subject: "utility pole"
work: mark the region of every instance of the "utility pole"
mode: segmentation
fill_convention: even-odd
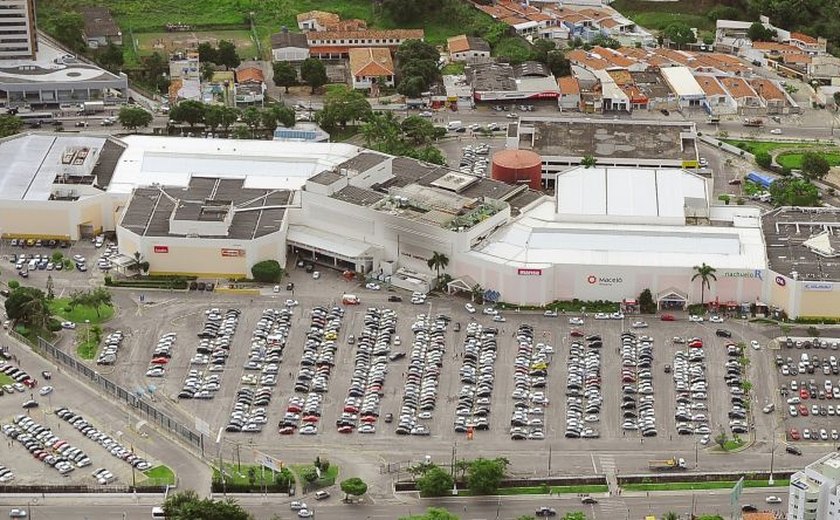
[[[775,443],[776,437],[774,429],[772,440],[771,447],[770,469],[768,483],[769,487],[774,485],[774,479],[773,475],[774,465]]]
[[[552,453],[552,449],[551,445],[549,445],[548,462],[548,475],[546,476],[550,477],[551,473]]]
[[[456,451],[457,447],[457,443],[456,441],[453,445],[452,449],[451,462],[451,476],[455,481],[456,475],[456,464],[457,458]]]

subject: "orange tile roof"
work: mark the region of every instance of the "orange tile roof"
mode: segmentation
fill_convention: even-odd
[[[762,51],[774,52],[783,53],[800,53],[802,52],[799,48],[792,45],[775,42],[752,42],[752,48]]]
[[[612,14],[608,11],[592,8],[584,8],[586,9],[581,9],[577,12],[586,16],[588,16],[592,19],[597,21],[606,18],[612,18]]]
[[[611,18],[606,19],[598,21],[598,24],[603,28],[609,29],[617,26],[622,24],[617,21]]]
[[[626,84],[619,87],[627,94],[630,99],[631,103],[646,103],[650,99],[634,84]]]
[[[320,25],[325,27],[331,24],[339,23],[341,17],[335,13],[317,10],[305,12],[297,15],[298,24],[309,20],[315,20]]]
[[[543,21],[549,21],[554,19],[552,17],[542,13],[529,13],[531,14],[527,14],[527,18],[532,21],[540,22]]]
[[[558,86],[560,90],[562,95],[575,95],[580,93],[580,88],[577,79],[573,76],[563,76],[558,79]]]
[[[748,513],[742,513],[742,520],[775,520],[776,516],[771,512],[752,512]]]
[[[617,85],[632,85],[634,82],[632,77],[627,70],[611,70],[607,72]]]
[[[760,96],[767,100],[786,100],[784,92],[772,82],[763,78],[756,78],[750,81],[751,85]]]
[[[592,55],[581,49],[576,49],[566,54],[566,56],[570,61],[575,62],[589,69],[598,70],[609,68],[612,64],[608,61]]]
[[[357,19],[348,19],[332,24],[327,25],[327,30],[334,31],[359,31],[367,29],[367,23],[365,20]]]
[[[256,67],[248,67],[236,71],[236,78],[238,83],[246,83],[248,82],[261,83],[265,80],[263,71]]]
[[[707,96],[721,96],[726,95],[726,91],[722,87],[716,79],[712,76],[695,75],[694,78],[704,91]]]
[[[810,64],[812,61],[812,57],[808,55],[804,54],[787,54],[782,56],[783,62],[791,64]]]
[[[819,41],[815,38],[803,33],[797,32],[793,32],[789,35],[791,40],[797,40],[807,44],[817,44]]]
[[[451,53],[456,53],[468,51],[470,48],[468,39],[466,35],[459,35],[448,38],[447,43],[448,51]]]
[[[594,21],[589,17],[581,14],[577,12],[570,12],[558,13],[558,19],[572,23],[587,21]]]
[[[354,76],[365,76],[370,77],[389,76],[394,75],[394,67],[390,49],[383,47],[370,47],[368,48],[354,48],[349,50],[349,59],[351,74]]]
[[[628,58],[618,51],[612,49],[595,46],[591,52],[596,54],[605,60],[618,67],[628,67],[634,65],[636,61]]]
[[[307,40],[311,41],[363,39],[399,39],[403,40],[410,39],[424,39],[424,29],[391,29],[388,30],[339,31],[307,32]],[[330,45],[320,43],[317,45]]]
[[[744,79],[737,77],[722,77],[717,78],[735,100],[750,97],[758,97],[757,93],[752,88]]]
[[[528,22],[527,19],[515,14],[514,14],[501,19],[501,21],[509,25],[516,25]]]

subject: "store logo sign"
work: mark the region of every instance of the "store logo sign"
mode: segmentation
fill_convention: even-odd
[[[168,246],[155,245],[153,249],[155,254],[156,253],[167,253],[170,251],[169,250]]]
[[[587,282],[591,285],[611,286],[623,283],[623,278],[619,277],[600,277],[593,275],[589,275],[587,278]]]
[[[775,277],[775,280],[776,284],[782,287],[783,287],[786,285],[786,281],[784,277],[780,275],[779,275]]]
[[[519,268],[516,273],[520,276],[541,276],[542,274],[542,270],[540,269],[535,269]]]
[[[745,271],[727,272],[723,273],[723,277],[738,278],[752,278],[756,279],[763,280],[763,273],[761,269],[756,269],[753,271]]]
[[[805,283],[803,288],[807,291],[833,291],[833,284],[829,283]]]

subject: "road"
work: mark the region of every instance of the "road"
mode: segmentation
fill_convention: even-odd
[[[634,493],[611,498],[598,498],[598,504],[583,506],[576,495],[564,495],[560,497],[529,496],[417,499],[410,496],[393,497],[387,500],[349,505],[343,503],[335,497],[323,502],[306,501],[314,510],[316,518],[324,520],[344,520],[349,517],[355,520],[394,520],[404,516],[420,513],[429,507],[444,507],[464,520],[513,520],[521,515],[532,514],[538,507],[547,506],[556,509],[559,515],[572,511],[585,511],[590,519],[639,519],[650,513],[658,517],[669,510],[684,516],[691,512],[693,503],[697,514],[719,514],[726,517],[731,512],[728,489],[712,491],[655,493],[649,496],[645,493]],[[82,499],[69,497],[30,497],[22,495],[16,497],[0,496],[0,507],[29,507],[31,520],[118,520],[144,520],[149,518],[151,506],[161,504],[161,497],[99,496]],[[236,498],[258,520],[267,520],[277,515],[282,519],[295,518],[288,506],[290,499],[248,495]],[[763,510],[785,511],[786,507],[786,493],[774,492],[762,489],[746,489],[739,504],[752,504]],[[785,502],[774,506],[765,505],[765,498],[772,493],[779,495]]]

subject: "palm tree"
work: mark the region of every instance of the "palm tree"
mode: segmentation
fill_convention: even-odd
[[[441,269],[445,269],[448,265],[449,261],[448,257],[442,253],[434,252],[431,258],[427,260],[427,264],[429,268],[436,271],[437,279],[440,280],[440,273]]]
[[[477,284],[472,287],[471,291],[471,295],[472,301],[476,301],[476,299],[483,300],[484,289],[482,288],[480,284]]]
[[[680,516],[676,513],[672,511],[667,511],[669,512],[664,513],[662,517],[662,520],[678,520]]]
[[[597,164],[597,160],[594,156],[590,155],[585,155],[582,159],[580,164],[586,168],[593,168]]]
[[[701,304],[705,304],[705,289],[710,287],[710,281],[712,280],[716,281],[716,274],[715,276],[716,269],[703,263],[699,266],[694,266],[695,273],[691,279],[692,282],[699,278],[701,279]]]

